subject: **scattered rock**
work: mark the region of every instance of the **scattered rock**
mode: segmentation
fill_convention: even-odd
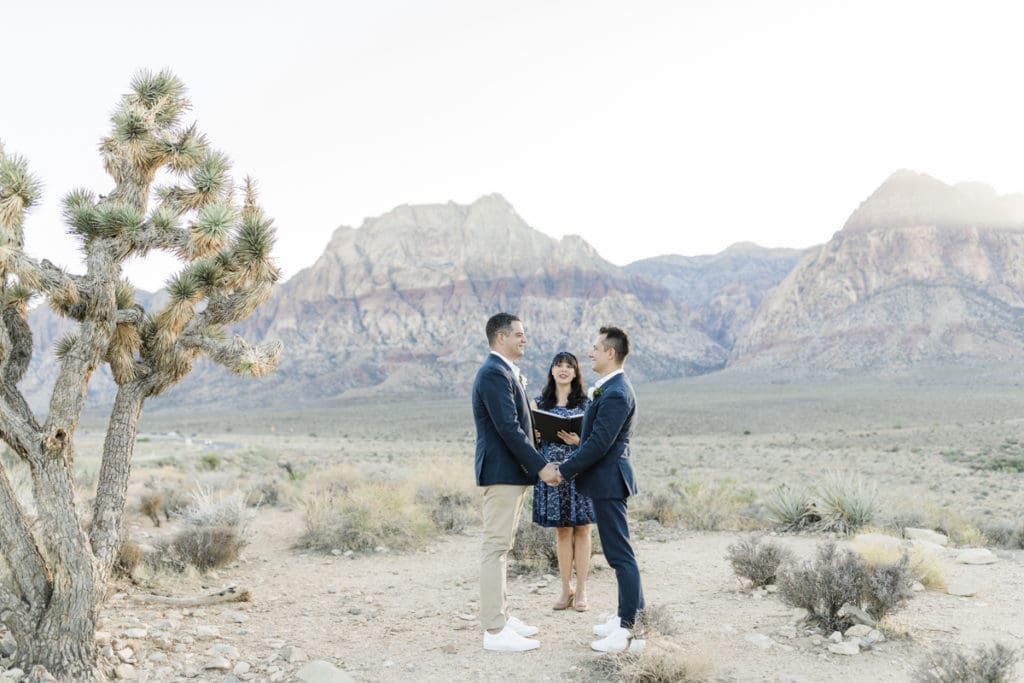
[[[170,631],[178,630],[180,624],[179,622],[171,619],[165,619],[156,622],[153,627],[159,630]]]
[[[193,632],[196,637],[203,638],[214,638],[219,637],[219,630],[216,626],[208,625],[197,625]]]
[[[232,668],[231,664],[225,657],[216,657],[205,664],[204,669],[206,670],[227,671]]]
[[[989,550],[985,548],[969,548],[960,551],[957,555],[956,562],[963,564],[980,565],[995,563],[998,558]]]
[[[920,581],[915,581],[912,585],[912,590],[915,592],[920,592],[926,589],[924,585]]]
[[[247,674],[251,669],[251,665],[244,661],[237,662],[232,670],[232,674],[236,676],[241,676]]]
[[[830,653],[843,655],[856,655],[860,653],[860,644],[856,641],[846,641],[846,642],[831,643],[828,648]]]
[[[773,643],[772,639],[767,635],[756,633],[752,633],[744,636],[744,639],[748,642],[752,643],[761,649],[769,649]]]
[[[17,648],[17,644],[12,634],[8,630],[0,640],[0,657],[9,657],[16,653]],[[108,636],[109,641],[109,633]]]
[[[967,597],[974,596],[979,590],[979,584],[976,578],[967,576],[960,576],[951,581],[947,589],[947,593],[954,596]]]
[[[847,629],[844,634],[846,638],[856,637],[861,638],[865,637],[874,630],[869,626],[862,624],[857,624]]]
[[[112,640],[112,636],[109,632],[101,631],[96,631],[94,636],[97,645],[101,647],[110,644]],[[0,652],[2,652],[2,642],[0,642]]]
[[[124,680],[133,680],[137,678],[137,674],[135,668],[132,664],[122,663],[115,668],[115,674],[116,678]]]
[[[305,653],[299,648],[295,646],[287,646],[282,649],[281,654],[282,658],[289,663],[293,663],[305,661],[308,659]]]
[[[131,647],[126,647],[121,649],[116,652],[117,656],[122,662],[129,663],[134,660],[134,651]]]
[[[864,640],[868,644],[873,645],[877,643],[884,642],[886,639],[883,633],[876,629],[872,629],[867,635]]]
[[[239,652],[237,648],[229,644],[216,644],[207,650],[206,654],[215,657],[223,657],[234,660],[237,660],[239,656]]]
[[[828,640],[833,643],[842,643],[842,635],[839,631],[835,631],[829,636]]]
[[[790,623],[796,624],[807,620],[810,616],[810,612],[805,608],[794,608],[791,614],[790,619]]]
[[[19,668],[15,667],[15,668],[8,669],[5,671],[0,672],[0,676],[1,676],[11,681],[20,681],[25,675],[23,670]]]
[[[167,655],[162,652],[157,651],[150,653],[147,657],[147,661],[154,663],[161,663],[167,661]]]
[[[304,665],[296,674],[297,679],[306,683],[354,683],[354,679],[347,673],[339,669],[328,662],[321,660],[315,660]]]
[[[843,616],[848,618],[856,624],[862,624],[872,627],[876,626],[876,620],[865,611],[860,608],[849,603],[844,603],[838,612],[838,616]]]
[[[908,527],[904,529],[904,536],[908,539],[925,541],[929,543],[933,543],[940,546],[946,546],[948,542],[948,536],[929,529]]]

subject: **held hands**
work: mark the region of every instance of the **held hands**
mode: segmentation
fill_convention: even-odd
[[[556,486],[562,482],[561,474],[558,471],[558,465],[561,463],[551,462],[546,465],[538,474],[541,480],[550,486]]]
[[[567,432],[563,430],[559,430],[556,435],[565,443],[569,445],[577,446],[580,442],[580,438],[578,434],[574,432]]]

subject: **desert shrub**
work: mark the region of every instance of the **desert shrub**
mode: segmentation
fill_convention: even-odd
[[[905,553],[898,561],[870,564],[865,565],[863,600],[869,613],[879,620],[911,598],[913,595],[909,556]]]
[[[170,540],[160,544],[160,561],[180,570],[190,565],[203,571],[227,565],[237,559],[250,540],[249,523],[251,513],[247,510],[243,495],[237,492],[226,496],[216,496],[210,490],[199,488],[192,493],[192,501],[182,514],[182,529]]]
[[[817,507],[820,520],[816,526],[821,530],[842,533],[849,533],[872,523],[880,511],[877,487],[860,477],[838,472],[833,472],[826,476],[824,483],[817,490]]]
[[[989,541],[993,545],[1004,548],[1011,549],[1024,549],[1024,522],[1019,522],[1014,525],[987,525],[980,531]]]
[[[679,522],[680,516],[678,495],[668,492],[661,491],[648,496],[644,496],[635,508],[634,515],[639,521],[654,520],[663,526],[672,526]]]
[[[238,559],[242,550],[248,543],[247,539],[241,535],[237,527],[227,526],[187,526],[177,533],[172,541],[171,548],[176,564],[191,565],[202,571],[225,566]]]
[[[648,638],[659,636],[672,636],[677,633],[678,629],[674,615],[666,608],[660,605],[649,605],[637,612],[636,619],[636,628]]]
[[[201,469],[209,471],[215,471],[221,468],[221,459],[219,455],[215,453],[204,453],[199,460],[199,465]]]
[[[741,577],[750,580],[755,587],[762,586],[775,583],[780,566],[784,563],[794,561],[794,556],[791,550],[771,541],[765,541],[761,538],[752,537],[738,541],[727,548],[727,558],[736,574]]]
[[[680,498],[679,514],[681,523],[686,527],[695,530],[716,530],[736,528],[742,512],[755,498],[754,492],[746,487],[740,487],[734,479],[726,478],[711,484],[700,481],[690,482],[684,485],[679,485],[674,482],[670,486]]]
[[[113,569],[115,575],[123,577],[130,577],[135,570],[144,561],[144,554],[139,544],[131,540],[127,540],[122,543],[116,560]]]
[[[833,541],[819,546],[814,560],[786,566],[778,574],[779,597],[787,604],[806,609],[821,625],[825,631],[842,630],[852,624],[847,617],[840,615],[841,608],[846,603],[867,609],[876,619],[891,611],[911,595],[912,580],[907,560],[901,558],[899,562],[870,565],[858,554],[848,549],[840,549]]]
[[[515,541],[509,555],[514,564],[514,569],[520,572],[527,572],[534,571],[544,573],[553,572],[557,573],[558,563],[556,548],[556,534],[554,529],[533,524],[530,512],[531,506],[528,504],[520,517],[516,533]]]
[[[479,516],[477,492],[471,469],[464,468],[460,462],[450,458],[433,458],[413,471],[410,478],[416,485],[415,499],[428,513],[430,519],[440,531],[447,533],[459,533],[478,520]],[[453,479],[452,472],[458,472],[459,476]]]
[[[1000,643],[986,646],[982,645],[969,654],[957,649],[946,650],[933,654],[917,672],[913,680],[918,683],[1008,683],[1014,679],[1014,671],[1020,655],[1016,650]]]
[[[927,588],[938,589],[945,588],[947,584],[945,567],[941,559],[935,552],[920,546],[911,546],[905,550],[898,545],[890,543],[875,543],[860,541],[862,537],[858,536],[852,548],[859,554],[871,565],[889,564],[898,562],[905,553],[909,561],[909,572],[913,580],[918,581]]]
[[[640,655],[626,652],[607,656],[588,658],[581,668],[582,679],[589,681],[612,681],[626,683],[697,683],[711,680],[711,667],[708,661],[686,651],[676,643],[660,640],[649,640]]]
[[[335,550],[363,552],[372,551],[381,546],[401,550],[419,547],[430,534],[433,526],[406,487],[382,484],[362,484],[345,491],[323,491],[306,496],[303,500],[306,530],[299,540],[299,547],[324,552]]]
[[[160,527],[161,523],[160,516],[163,512],[166,516],[165,498],[162,492],[153,492],[151,493],[145,493],[140,496],[139,510],[151,520],[156,527]]]
[[[770,521],[777,527],[784,531],[797,531],[810,528],[817,524],[821,519],[811,496],[806,489],[789,487],[782,484],[771,492],[765,502],[766,507]]]

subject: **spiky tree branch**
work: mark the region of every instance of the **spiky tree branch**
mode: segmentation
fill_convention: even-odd
[[[21,158],[0,154],[0,437],[30,464],[38,520],[30,527],[0,462],[0,544],[16,585],[0,586],[0,611],[17,609],[19,656],[30,662],[37,652],[71,678],[93,675],[95,608],[119,550],[131,457],[144,402],[184,378],[200,353],[235,372],[260,376],[274,367],[281,349],[280,344],[251,345],[237,337],[225,342],[223,328],[243,320],[269,296],[280,275],[269,254],[274,242],[274,226],[258,204],[254,183],[247,179],[241,201],[237,201],[227,156],[212,148],[194,126],[181,123],[181,115],[190,108],[182,82],[169,72],[140,72],[111,118],[111,133],[101,141],[100,152],[115,187],[105,196],[81,188],[63,197],[63,217],[71,233],[81,239],[87,271],[82,275],[70,275],[46,261],[37,261],[23,253],[24,212],[37,201],[40,187]],[[101,363],[108,363],[118,389],[107,430],[90,528],[87,536],[76,508],[72,470],[75,430],[84,408],[89,377]],[[45,421],[40,425],[17,388],[31,358],[31,335],[26,318],[31,297],[44,296],[54,311],[79,323],[77,330],[61,339],[55,348],[60,367]],[[160,311],[148,313],[135,299],[135,289],[120,277],[124,261],[156,249],[166,251],[181,259],[184,267],[167,283],[171,301]],[[51,649],[50,642],[72,639],[74,656]],[[171,175],[171,184],[157,188],[153,185],[161,173]]]

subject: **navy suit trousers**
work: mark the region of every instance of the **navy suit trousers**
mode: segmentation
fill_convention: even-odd
[[[645,606],[638,565],[629,538],[626,499],[594,499],[595,518],[604,555],[609,565],[615,570],[618,589],[618,613],[622,627],[632,629],[635,621],[637,612]]]

